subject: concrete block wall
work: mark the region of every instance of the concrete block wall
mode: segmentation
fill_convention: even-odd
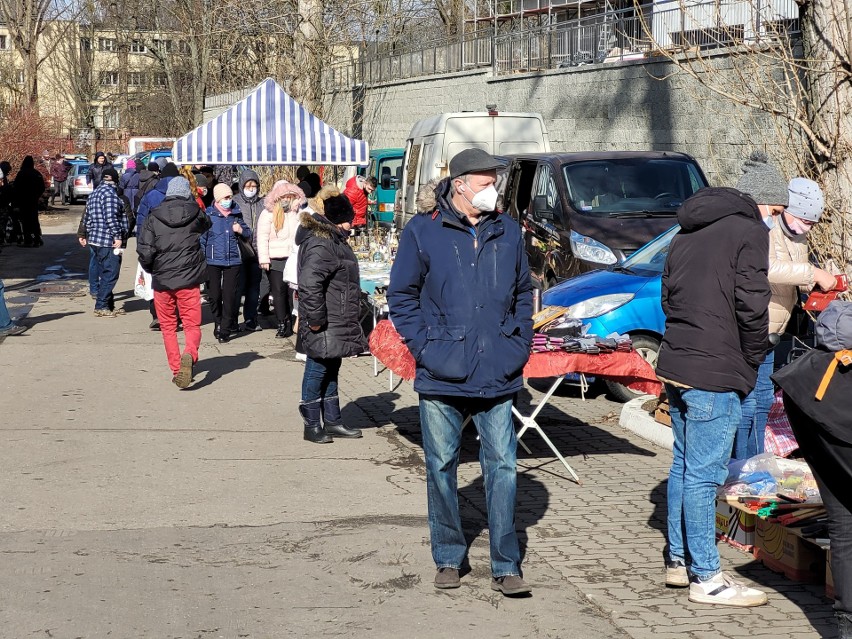
[[[668,61],[628,62],[496,77],[488,70],[419,78],[365,88],[362,133],[373,147],[403,146],[413,122],[443,112],[484,109],[486,104],[497,104],[499,111],[535,111],[543,114],[549,131],[553,151],[614,150],[670,150],[688,153],[698,160],[713,185],[732,185],[738,178],[742,162],[756,144],[774,145],[775,135],[768,115],[733,104],[703,87]],[[351,90],[326,95],[326,119],[345,133],[353,131]],[[719,74],[731,73],[731,81],[736,81],[726,57],[720,56],[713,61]]]

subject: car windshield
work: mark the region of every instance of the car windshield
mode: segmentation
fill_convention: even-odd
[[[680,229],[679,224],[675,226],[640,249],[623,262],[614,268],[645,277],[650,277],[662,274],[672,238]]]
[[[77,171],[76,171],[78,175],[84,175],[88,174],[90,169],[90,165],[88,164],[79,164],[81,165],[77,165]]]
[[[563,166],[569,199],[574,209],[582,213],[603,217],[641,217],[672,216],[685,199],[707,185],[696,165],[688,160],[668,158],[639,158],[590,160],[570,163]]]

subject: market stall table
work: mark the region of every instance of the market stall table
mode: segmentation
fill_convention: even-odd
[[[529,416],[524,416],[514,405],[512,411],[522,425],[517,435],[519,442],[529,454],[529,450],[520,440],[527,430],[532,429],[538,433],[575,480],[580,483],[579,478],[535,419],[547,404],[568,373],[580,373],[602,377],[621,383],[635,390],[657,396],[662,388],[652,368],[636,351],[607,353],[594,355],[561,351],[533,352],[523,371],[523,377],[527,379],[546,378],[557,378]],[[374,356],[391,371],[406,380],[414,379],[416,366],[415,361],[390,321],[382,320],[377,323],[370,337],[370,348]]]

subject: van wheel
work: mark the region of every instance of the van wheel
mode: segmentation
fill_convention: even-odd
[[[636,335],[632,337],[633,348],[655,369],[660,347],[660,339],[647,335]],[[605,381],[606,385],[610,393],[616,401],[626,403],[644,394],[633,390],[624,385],[610,381]]]

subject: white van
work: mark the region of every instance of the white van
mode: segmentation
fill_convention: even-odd
[[[402,184],[397,196],[395,223],[398,228],[402,228],[412,216],[417,214],[415,201],[419,187],[436,178],[442,178],[448,175],[450,160],[458,153],[466,148],[479,147],[496,156],[550,151],[549,137],[542,116],[536,113],[501,113],[491,111],[487,112],[469,112],[447,113],[422,120],[414,124],[406,142]]]

